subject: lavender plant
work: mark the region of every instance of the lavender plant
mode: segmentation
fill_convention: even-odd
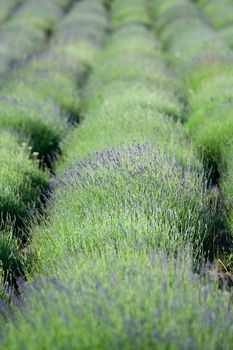
[[[38,249],[36,263],[45,271],[49,266],[52,270],[56,264],[72,252],[89,256],[97,252],[101,255],[106,254],[109,250],[118,252],[125,249],[140,251],[156,251],[160,249],[175,254],[177,250],[189,243],[194,245],[197,258],[208,245],[214,232],[214,221],[215,213],[202,176],[189,166],[185,168],[172,156],[161,150],[149,145],[137,145],[105,150],[72,166],[64,176],[55,181],[56,191],[52,200],[47,222],[32,228],[33,245]]]
[[[80,254],[67,257],[65,262],[58,266],[55,274],[50,277],[40,277],[29,282],[22,286],[23,295],[13,315],[13,320],[1,326],[2,347],[18,349],[32,348],[37,349],[83,349],[87,348],[98,349],[156,349],[214,349],[231,349],[232,340],[232,314],[230,293],[219,291],[214,274],[211,279],[200,280],[199,276],[192,272],[192,256],[188,250],[178,253],[177,257],[168,257],[162,252],[147,254],[143,251],[139,253],[126,251],[116,255],[115,251],[109,250],[105,256],[93,255],[87,259]]]
[[[211,1],[201,0],[197,0],[197,2],[201,9],[207,17],[208,19],[218,31],[219,33],[222,37],[228,43],[231,48],[233,47],[233,41],[232,37],[233,29],[233,5],[231,1],[229,0],[224,0],[220,2],[215,0]]]
[[[4,69],[5,67],[5,72],[17,63],[21,63],[32,54],[41,50],[45,44],[48,34],[55,26],[62,17],[62,10],[65,3],[67,7],[70,2],[69,0],[62,1],[61,3],[52,1],[36,1],[28,0],[23,2],[21,6],[19,6],[10,18],[1,29],[0,34],[0,39],[1,43],[0,50],[0,54],[4,61],[4,65],[2,68],[2,73],[4,73]]]
[[[161,6],[161,12],[157,11],[156,1],[153,2],[155,11],[158,15],[158,31],[169,55],[171,64],[178,70],[183,81],[183,90],[186,97],[187,109],[187,121],[185,125],[188,134],[192,139],[197,149],[206,171],[212,185],[220,184],[231,192],[229,184],[225,185],[224,180],[228,171],[231,177],[232,141],[231,133],[232,129],[231,115],[232,95],[232,55],[226,44],[218,33],[207,23],[206,19],[195,4],[186,0],[182,6],[183,11],[179,11],[179,15],[171,19],[171,13],[181,8],[180,1],[176,1],[166,0]],[[229,202],[230,195],[226,196],[226,191],[222,196],[228,211],[233,206]],[[228,235],[228,225],[225,221],[225,228],[221,227],[220,231]],[[231,228],[228,249],[232,244],[232,230]],[[164,7],[165,2],[169,8]],[[224,227],[224,222],[220,225]],[[194,32],[193,27],[197,28]],[[222,193],[220,189],[220,197]],[[225,220],[225,216],[221,215]]]
[[[41,181],[47,188],[47,173],[42,174],[38,167],[40,158],[40,166],[44,161],[51,166],[52,159],[60,152],[60,142],[67,131],[69,112],[77,114],[80,106],[78,87],[82,85],[87,73],[87,68],[103,44],[107,26],[107,14],[104,6],[101,1],[94,6],[88,0],[76,5],[57,28],[55,37],[47,51],[34,56],[27,63],[16,68],[6,76],[2,85],[0,101],[1,105],[0,120],[1,129],[9,129],[17,135],[16,139],[13,143],[16,159],[5,160],[13,153],[4,145],[2,161],[1,165],[3,169],[2,177],[0,210],[1,216],[1,228],[6,231],[20,232],[20,238],[24,237],[23,243],[28,240],[22,230],[33,208],[37,206],[39,194],[43,187]],[[60,19],[65,9],[70,2],[65,0],[51,1],[43,6],[43,1],[35,12],[35,8],[38,4],[32,1],[19,8],[9,25],[13,28],[16,22],[21,26],[22,21],[32,11],[32,15],[29,20],[32,25],[25,24],[30,32],[31,25],[41,34],[48,30]],[[88,37],[83,31],[84,25],[88,27],[91,16],[97,19],[93,26],[96,33],[94,39],[102,35],[102,39],[98,46],[92,37]],[[22,155],[21,147],[17,147],[17,141],[30,145],[31,157],[37,160],[29,161],[29,151]],[[90,47],[91,54],[85,61],[80,44],[84,45],[84,51],[88,54],[85,45]],[[13,227],[8,227],[8,220]],[[10,168],[6,171],[6,164]],[[29,37],[25,36],[26,42]]]

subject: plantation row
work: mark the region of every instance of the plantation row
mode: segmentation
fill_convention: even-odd
[[[214,0],[210,1],[206,0],[197,0],[197,2],[209,20],[212,25],[218,30],[222,38],[228,43],[231,48],[233,48],[233,4],[231,0],[220,0],[222,1]]]
[[[39,126],[33,122],[33,118],[37,118],[38,110],[44,110],[44,117],[41,122],[46,119],[48,113],[54,113],[55,107],[53,108],[42,101],[30,100],[30,96],[24,96],[24,99],[13,95],[13,88],[7,89],[8,80],[6,75],[5,80],[2,76],[1,93],[1,127],[0,131],[1,135],[1,182],[0,186],[1,190],[1,202],[0,206],[2,221],[4,222],[9,218],[11,222],[16,215],[16,226],[19,226],[25,217],[28,204],[34,201],[42,185],[45,185],[48,177],[38,170],[38,165],[29,159],[29,152],[25,146],[21,147],[16,140],[16,136],[20,138],[21,143],[29,140],[33,143],[36,137],[36,133]],[[27,57],[40,49],[45,45],[46,39],[46,31],[52,30],[57,22],[61,19],[64,3],[58,1],[44,2],[37,3],[33,1],[9,1],[3,4],[6,13],[5,18],[11,14],[7,22],[1,26],[0,33],[1,44],[0,49],[1,62],[1,74],[5,73],[17,63],[23,62]],[[43,144],[43,139],[40,134],[40,140],[36,141]],[[38,150],[36,146],[34,150],[37,154]],[[47,141],[51,144],[51,139]]]
[[[197,5],[188,1],[164,0],[111,0],[109,24],[108,2],[84,0],[79,2],[59,24],[47,52],[38,55],[9,74],[2,90],[2,107],[9,99],[28,102],[19,116],[22,133],[20,139],[28,138],[34,152],[39,152],[34,161],[29,159],[24,146],[21,153],[33,170],[28,177],[32,182],[32,174],[35,169],[47,185],[48,175],[38,168],[39,159],[44,158],[48,163],[52,153],[60,148],[60,141],[64,139],[61,149],[62,153],[54,166],[57,176],[49,182],[53,189],[46,211],[46,215],[30,225],[30,244],[26,251],[27,282],[21,282],[19,298],[13,297],[10,311],[4,304],[1,339],[3,348],[12,349],[177,349],[231,349],[233,337],[232,308],[231,293],[218,289],[218,279],[215,271],[201,266],[212,249],[213,242],[222,227],[231,233],[230,214],[224,223],[219,218],[222,197],[226,208],[230,208],[231,191],[227,176],[230,171],[231,137],[230,105],[231,98],[231,53],[216,31],[210,27]],[[12,240],[15,251],[11,265],[20,266],[15,259],[17,253],[25,271],[25,261]],[[69,130],[67,119],[72,120],[78,115],[82,116],[80,125]],[[217,184],[222,194],[216,198],[209,187]],[[57,133],[56,143],[48,142],[44,135]],[[51,112],[51,125],[48,121],[48,113],[40,114],[45,105]],[[89,67],[94,68],[85,84]],[[19,188],[17,194],[23,194],[22,204],[26,193]],[[21,150],[14,140],[18,158]],[[11,117],[16,114],[18,104],[16,102]],[[32,194],[30,204],[35,201],[36,195]],[[15,131],[20,127],[8,125]]]
[[[230,212],[225,225],[229,227],[230,232],[232,232],[232,187],[231,180],[233,175],[232,160],[233,139],[232,134],[233,129],[232,116],[233,78],[232,80],[233,65],[232,54],[230,50],[217,33],[209,26],[196,6],[188,1],[183,1],[182,7],[179,0],[175,1],[166,0],[156,2],[153,10],[155,22],[155,27],[161,39],[168,54],[169,63],[177,72],[179,79],[179,90],[186,102],[185,119],[185,128],[194,145],[198,150],[199,155],[202,160],[206,172],[214,184],[220,183],[220,188],[226,209]]]
[[[21,272],[24,258],[19,250],[30,238],[25,230],[25,226],[34,206],[38,207],[40,203],[39,198],[42,190],[48,188],[49,173],[40,167],[41,162],[45,161],[50,164],[55,152],[59,150],[60,143],[69,129],[69,120],[77,121],[80,104],[80,89],[85,79],[86,74],[93,63],[98,51],[102,45],[107,28],[107,14],[101,2],[84,1],[76,4],[71,11],[59,24],[47,50],[37,54],[23,64],[17,67],[7,75],[0,91],[1,108],[0,125],[1,141],[0,194],[1,228],[4,232],[1,236],[1,245],[0,250],[2,265],[5,275],[5,279],[16,273]],[[18,240],[18,244],[12,237],[11,230]],[[92,27],[90,27],[90,19],[92,19]]]
[[[112,20],[115,30],[105,50],[98,60],[86,86],[83,101],[84,119],[79,127],[71,133],[63,148],[64,158],[57,168],[57,172],[63,172],[68,165],[77,163],[62,175],[61,185],[55,181],[54,185],[60,187],[57,190],[47,222],[32,230],[32,241],[38,248],[42,268],[48,269],[50,263],[53,267],[63,259],[64,252],[68,249],[77,253],[80,249],[83,255],[98,252],[104,253],[106,249],[118,249],[118,245],[136,247],[138,241],[147,235],[149,245],[165,247],[170,241],[177,240],[178,232],[183,231],[185,236],[187,226],[190,230],[188,237],[180,237],[181,241],[196,242],[199,247],[207,232],[211,232],[211,227],[203,228],[209,215],[210,226],[213,220],[211,212],[206,213],[208,199],[203,192],[201,181],[196,180],[197,172],[188,170],[189,160],[195,163],[195,159],[191,149],[174,120],[181,111],[181,106],[178,97],[172,88],[173,82],[163,62],[161,49],[153,34],[143,25],[149,18],[144,3],[138,0],[137,7],[134,2],[123,3],[118,1],[112,4]],[[129,185],[129,199],[123,188],[127,187],[128,177],[132,171],[139,180],[143,177],[142,185],[150,186],[147,172],[143,178],[144,169],[148,168],[146,150],[142,145],[146,142],[153,145],[167,146],[167,159],[161,155],[161,167],[166,167],[157,177],[164,179],[156,196],[154,190],[150,195],[159,207],[164,207],[166,211],[171,205],[170,221],[177,221],[177,226],[172,226],[165,234],[162,228],[163,214],[154,212],[153,202],[149,205],[147,196],[141,204],[143,209],[136,221],[137,205],[143,200],[135,197],[135,206],[130,215],[126,207],[132,205],[131,185]],[[175,167],[174,152],[184,165],[186,176],[182,177],[182,166],[177,165],[178,179],[171,185],[166,198],[160,197],[169,180],[170,166],[167,170],[167,162],[174,162]],[[143,229],[145,222],[152,220],[153,215],[161,217],[161,233],[154,235],[149,224]],[[125,219],[119,217],[126,214],[131,226],[135,225],[135,240],[127,234],[121,226]],[[124,159],[124,152],[131,152],[124,149],[123,145],[132,145],[133,157],[137,157],[137,146],[140,158],[134,160],[136,166],[131,169],[131,160]],[[183,201],[193,214],[197,210],[198,221],[191,224],[189,218],[179,205]],[[105,181],[119,181],[120,188],[115,193],[115,202]],[[193,198],[179,190],[179,185],[187,186],[192,194]],[[92,164],[90,153],[103,149],[111,150],[96,155]],[[138,11],[142,16],[142,25],[138,20],[134,23]],[[124,174],[124,162],[129,166],[129,174]],[[125,18],[119,15],[120,10],[131,15]],[[119,167],[115,157],[119,147]],[[107,227],[105,217],[111,216]],[[106,175],[100,173],[106,165]],[[139,197],[144,191],[139,187]],[[85,186],[85,182],[90,183],[90,188]],[[83,182],[84,190],[79,189]],[[144,155],[140,155],[140,146]],[[123,159],[121,162],[121,152],[123,152]],[[104,227],[100,224],[100,216]],[[204,207],[203,212],[198,207]],[[87,156],[87,160],[81,160]]]
[[[0,21],[0,25],[1,25],[8,20],[8,19],[11,15],[17,8],[19,6],[20,6],[22,2],[23,4],[23,0],[2,0],[1,7]]]
[[[55,27],[61,19],[65,11],[71,2],[71,0],[52,0],[48,1],[44,0],[37,1],[29,0],[19,1],[8,0],[3,2],[3,8],[6,7],[6,12],[10,12],[11,7],[16,6],[16,7],[6,21],[0,28],[0,42],[1,40],[0,51],[1,58],[0,65],[0,69],[1,75],[16,64],[21,62],[34,53],[40,51],[45,45],[49,36],[53,31]],[[1,15],[2,13],[2,3],[1,5]]]

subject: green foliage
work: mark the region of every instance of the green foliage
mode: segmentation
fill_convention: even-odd
[[[52,262],[61,261],[67,249],[68,256],[72,251],[89,255],[96,251],[104,255],[109,249],[118,251],[124,248],[140,250],[156,250],[160,248],[167,252],[179,250],[184,244],[191,243],[196,247],[196,255],[200,253],[202,246],[206,249],[210,242],[216,215],[212,206],[202,177],[188,165],[185,169],[174,157],[150,146],[140,145],[133,145],[132,147],[112,149],[97,153],[94,157],[75,164],[61,179],[61,186],[56,192],[49,217],[48,222],[32,229],[33,243],[37,246],[42,266],[46,268]]]
[[[207,173],[214,165],[216,172],[223,174],[220,183],[228,213],[227,226],[232,227],[232,177],[226,173],[232,174],[232,78],[232,62],[230,50],[204,19],[197,6],[188,0],[124,1],[87,0],[79,1],[62,21],[63,12],[70,4],[69,0],[28,1],[22,5],[4,28],[0,50],[3,54],[0,71],[4,72],[9,67],[41,49],[56,27],[47,51],[36,55],[8,75],[1,87],[0,136],[0,207],[2,227],[0,238],[1,276],[0,280],[1,346],[8,349],[160,349],[232,349],[232,324],[231,295],[223,288],[219,290],[217,273],[209,267],[201,265],[213,247],[219,222],[219,199],[207,187],[207,182],[193,148],[186,136],[190,137],[199,151]],[[35,223],[27,223],[31,213],[39,204],[39,195],[48,185],[47,173],[40,170],[38,157],[46,157],[58,149],[67,129],[67,113],[77,117],[81,108],[84,119],[79,128],[73,128],[62,145],[63,159],[57,163],[58,176],[48,183],[53,190],[46,211],[47,217],[35,217]],[[7,282],[15,283],[18,277],[26,274],[29,281],[19,283],[20,298],[8,295]],[[110,6],[113,32],[103,53],[98,55],[110,30],[107,10]],[[162,41],[155,39],[150,30],[152,18],[156,18],[155,27]],[[30,246],[25,246],[25,221],[30,232]],[[93,68],[90,79],[83,89],[87,72]],[[173,72],[166,65],[163,47],[166,53]],[[11,309],[4,301],[11,297]],[[21,146],[22,141],[28,142],[31,146]],[[23,34],[15,35],[23,27]],[[184,129],[181,124],[182,119],[186,121]]]
[[[224,39],[231,49],[233,48],[233,26],[229,26],[229,27],[224,28],[219,31],[219,35]]]
[[[0,23],[1,24],[5,22],[8,18],[13,10],[22,3],[23,3],[24,0],[2,0],[1,3]]]
[[[109,23],[106,10],[103,5],[103,1],[99,0],[94,1],[84,0],[86,1],[81,1],[74,5],[71,12],[68,14],[60,24],[56,31],[52,41],[52,52],[58,55],[63,55],[71,57],[76,62],[82,63],[86,66],[92,66],[96,57],[104,43],[109,27]]]
[[[76,79],[84,74],[85,70],[84,67],[76,63],[76,67],[75,71],[69,70],[67,68],[71,62],[74,66],[73,61],[69,60],[69,57],[58,57],[49,52],[46,54],[39,55],[26,65],[22,67],[15,69],[12,74],[8,75],[6,83],[3,90],[4,94],[8,93],[17,95],[18,96],[28,96],[33,95],[38,100],[48,99],[49,96],[64,109],[71,112],[76,113],[79,111],[80,99],[78,92]],[[61,60],[63,58],[63,63]]]
[[[36,199],[39,195],[41,191],[47,187],[47,174],[38,169],[38,165],[36,164],[36,160],[29,160],[29,152],[25,147],[21,147],[18,143],[15,136],[2,131],[1,130],[0,145],[1,151],[0,160],[1,164],[0,169],[0,200],[1,226],[9,219],[14,225],[16,229],[23,225],[25,220],[28,216],[29,212],[35,205],[37,201]]]
[[[216,29],[218,29],[221,36],[232,49],[233,47],[233,4],[231,0],[224,0],[220,1],[216,0],[209,1],[203,0],[199,0],[198,2],[205,15],[209,18],[208,19]]]
[[[222,73],[215,77],[213,76],[203,81],[200,88],[190,100],[190,115],[186,126],[193,138],[196,144],[199,145],[209,153],[209,156],[218,166],[221,173],[226,166],[227,159],[232,147],[231,135],[233,126],[232,121],[232,91],[233,81],[228,72]]]
[[[175,6],[181,6],[179,7],[186,6],[193,6],[191,5],[189,0],[156,0],[156,2],[152,0],[152,1],[149,2],[151,14],[156,18],[156,22],[160,23],[159,22],[156,17],[160,17],[163,13],[171,11],[169,10]]]
[[[3,127],[14,130],[21,133],[20,137],[22,142],[29,141],[33,151],[39,153],[39,157],[46,157],[57,149],[60,141],[64,134],[65,126],[65,119],[58,106],[51,101],[41,101],[32,96],[29,93],[25,96],[21,97],[17,95],[10,94],[7,96],[1,96],[0,126]]]
[[[15,322],[11,322],[2,326],[3,348],[22,350],[26,348],[41,349],[83,349],[87,348],[96,349],[182,349],[201,349],[206,348],[213,350],[224,348],[230,350],[232,343],[232,315],[230,294],[219,290],[216,282],[211,282],[207,280],[200,281],[199,277],[192,272],[191,265],[192,256],[187,252],[179,254],[177,258],[167,258],[162,252],[149,254],[129,252],[127,249],[124,253],[117,255],[110,250],[104,258],[96,255],[87,260],[79,254],[66,259],[65,263],[58,267],[55,274],[50,277],[40,277],[26,284],[23,289],[24,293],[20,307],[15,311],[14,318]],[[213,271],[213,279],[217,278]]]
[[[222,1],[214,0],[209,1],[207,0],[198,0],[200,7],[208,17],[208,18],[214,26],[217,29],[229,26],[233,27],[233,5],[231,0],[220,0]]]
[[[125,25],[136,24],[146,25],[150,26],[150,21],[145,5],[145,1],[143,0],[131,0],[129,1],[117,0],[113,2],[112,7],[112,24],[113,28],[121,27]]]
[[[24,99],[29,96],[39,100],[43,100],[43,104],[45,98],[50,97],[58,103],[61,107],[75,115],[77,121],[80,107],[80,98],[77,85],[82,86],[84,80],[87,72],[87,67],[91,62],[91,57],[86,57],[82,56],[82,49],[80,45],[89,46],[88,53],[94,55],[101,46],[106,34],[105,32],[107,27],[106,14],[104,9],[100,2],[94,5],[88,2],[79,2],[72,10],[57,26],[55,36],[52,41],[48,51],[36,56],[26,65],[16,69],[8,75],[1,93],[15,95],[19,98]],[[92,23],[92,36],[90,36],[90,20]],[[98,46],[97,44],[99,37],[101,40]],[[59,124],[55,119],[54,123]]]
[[[51,164],[51,159],[59,149],[59,145],[67,130],[66,120],[69,112],[77,118],[80,106],[78,90],[78,83],[81,87],[87,71],[87,66],[91,63],[90,56],[85,61],[83,56],[79,58],[80,47],[78,43],[86,44],[93,47],[92,55],[96,54],[103,42],[106,32],[107,23],[105,10],[103,5],[87,1],[78,3],[70,13],[57,27],[55,39],[51,43],[48,51],[34,57],[24,65],[16,68],[9,74],[5,78],[1,88],[1,101],[0,123],[1,129],[14,131],[18,136],[14,138],[2,131],[3,136],[1,141],[3,148],[1,156],[2,160],[0,191],[1,228],[5,229],[6,223],[20,238],[24,244],[27,239],[22,230],[32,211],[39,203],[39,196],[42,190],[48,187],[46,171],[44,175],[38,168],[39,163],[38,159],[43,160]],[[28,2],[21,6],[6,28],[12,35],[17,25],[21,26],[22,20],[28,31],[35,30],[39,35],[55,25],[54,21],[58,21],[62,13],[60,8],[67,5],[69,1],[51,1],[46,3],[42,1],[36,11],[37,2]],[[90,15],[97,19],[93,26],[97,37],[102,36],[101,42],[97,45],[95,41],[84,32],[89,25]],[[28,150],[18,145],[17,142],[31,145]],[[6,270],[9,266],[5,264],[4,271],[5,275],[12,272]],[[24,39],[30,43],[31,37],[26,35]],[[38,49],[38,40],[34,43]],[[72,44],[73,52],[69,51]],[[32,11],[32,16],[26,21]],[[22,40],[17,36],[15,40]],[[30,155],[34,160],[29,160]]]
[[[34,1],[28,1],[23,4],[17,11],[14,19],[11,26],[20,24],[26,22],[28,28],[33,27],[45,32],[49,30],[56,25],[61,18],[62,12],[60,8],[56,5],[49,1],[41,0],[38,7],[38,3]]]
[[[166,0],[160,3],[162,4],[157,7],[157,2],[151,2],[151,13],[156,19],[155,28],[157,29],[165,48],[169,53],[169,61],[177,67],[192,62],[193,59],[196,59],[204,53],[210,53],[214,54],[218,53],[227,52],[225,44],[222,41],[203,18],[200,12],[195,5],[188,1],[172,0]]]
[[[70,2],[70,0],[46,1],[48,0],[34,1],[29,0],[27,1],[22,1],[22,5],[17,8],[1,30],[0,37],[1,45],[0,49],[1,61],[3,58],[4,62],[1,68],[1,73],[5,72],[15,64],[21,62],[33,53],[42,49],[45,43],[47,35],[52,31],[61,18],[64,5],[67,6]],[[7,0],[8,8],[13,0]],[[3,3],[3,15],[4,12],[5,0]]]
[[[19,248],[19,245],[16,239],[11,234],[4,232],[0,232],[0,256],[2,280],[1,284],[6,285],[6,282],[10,283],[14,283],[17,276],[23,277],[24,273],[24,258],[22,253]]]
[[[195,5],[188,2],[181,4],[179,0],[166,0],[161,6],[159,12],[155,6],[155,15],[159,16],[157,23],[159,32],[162,40],[169,54],[170,60],[174,66],[178,67],[184,82],[183,87],[183,93],[186,97],[188,103],[186,128],[197,146],[203,159],[208,172],[211,167],[222,169],[226,161],[226,156],[231,142],[229,136],[231,132],[231,127],[230,108],[232,97],[232,61],[228,49],[217,34],[207,25],[202,16]],[[172,17],[173,12],[178,13]]]
[[[174,121],[181,116],[182,104],[175,89],[175,79],[165,67],[160,46],[154,39],[150,32],[144,26],[135,24],[116,29],[103,53],[100,57],[85,89],[83,107],[85,118],[80,127],[70,134],[63,147],[64,160],[59,163],[59,171],[88,153],[112,145],[126,144],[134,141],[143,142],[149,141],[154,143],[166,145],[171,150],[177,154],[179,158],[191,157],[195,163],[195,158],[187,141],[180,131],[180,125]]]
[[[169,61],[177,70],[183,80],[183,85],[180,89],[185,97],[187,106],[186,111],[186,121],[185,128],[189,137],[190,135],[203,163],[207,174],[210,178],[213,184],[219,183],[221,187],[220,193],[223,197],[225,206],[230,217],[225,224],[225,229],[229,231],[229,221],[231,221],[232,203],[231,194],[232,192],[229,178],[232,178],[232,129],[233,131],[232,116],[233,83],[232,76],[232,54],[227,46],[218,34],[206,21],[202,14],[194,4],[183,5],[183,10],[176,16],[172,19],[171,14],[179,8],[180,4],[179,0],[164,0],[170,6],[168,11],[166,7],[160,11],[156,11],[156,5],[154,11],[154,15],[158,17],[156,26],[169,56]],[[203,6],[210,9],[215,9],[217,14],[225,21],[227,19],[221,16],[221,6],[225,7],[222,2],[203,1]]]

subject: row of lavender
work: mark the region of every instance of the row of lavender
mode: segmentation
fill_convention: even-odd
[[[233,48],[233,2],[230,0],[210,0],[212,1],[204,0],[196,0],[196,1],[207,17],[212,25],[216,28],[223,39],[228,43],[231,48]]]
[[[56,169],[59,176],[53,180],[54,192],[48,208],[48,216],[42,223],[33,225],[31,248],[34,254],[34,262],[29,281],[22,284],[22,296],[13,310],[14,323],[4,309],[9,318],[2,331],[2,346],[14,349],[121,349],[231,349],[233,327],[230,294],[219,291],[214,272],[209,278],[195,274],[194,269],[200,269],[203,251],[213,239],[216,213],[212,197],[207,188],[202,169],[180,123],[184,109],[180,86],[165,64],[160,43],[149,29],[152,25],[147,5],[159,9],[159,1],[129,0],[114,0],[111,5],[113,32],[102,54],[96,60],[94,69],[84,90],[82,108],[84,118],[80,126],[70,133],[63,146],[63,160],[58,161]]]
[[[42,0],[36,1],[32,0],[14,1],[14,6],[18,4],[6,22],[2,25],[0,33],[0,55],[1,59],[0,64],[0,69],[1,75],[16,64],[21,62],[35,52],[41,50],[44,46],[48,37],[53,31],[55,27],[61,19],[71,2],[71,0],[49,0],[51,1]],[[11,7],[10,5],[13,1],[9,0],[6,5],[3,4],[9,11]]]
[[[0,21],[0,25],[2,25],[11,17],[12,13],[17,10],[18,6],[20,6],[23,2],[25,0],[2,0],[1,5]]]
[[[15,108],[18,103],[10,94],[1,96],[1,126],[0,130],[1,138],[1,168],[0,193],[1,231],[19,231],[28,212],[29,207],[33,205],[41,189],[47,185],[47,175],[42,173],[38,168],[37,153],[33,156],[34,160],[30,159],[30,150],[27,146],[30,130],[25,134],[22,127],[24,123],[24,111],[19,112],[15,112]],[[0,51],[1,90],[3,90],[8,83],[7,74],[14,66],[21,64],[35,51],[42,48],[46,43],[46,30],[52,31],[61,18],[63,11],[63,5],[56,5],[55,1],[47,2],[47,11],[50,6],[53,13],[46,11],[43,12],[45,2],[21,1],[6,5],[3,5],[9,17],[1,27],[0,36],[1,40]],[[9,269],[15,271],[18,264],[17,253],[14,260],[14,251],[18,249],[17,242],[12,240],[10,235],[1,233],[1,254],[2,268],[5,272]],[[13,12],[9,13],[12,8]]]
[[[84,119],[79,127],[71,133],[63,149],[63,159],[56,168],[59,173],[67,169],[68,165],[75,164],[56,181],[54,185],[59,187],[56,192],[57,198],[53,201],[47,221],[32,230],[33,243],[37,246],[42,268],[48,269],[48,263],[53,268],[62,260],[65,250],[80,250],[89,256],[90,252],[105,250],[106,246],[116,246],[126,239],[125,245],[129,244],[127,234],[124,238],[124,228],[119,231],[116,240],[114,224],[110,222],[105,230],[99,229],[86,235],[83,225],[94,225],[102,214],[101,202],[112,201],[110,193],[101,194],[101,181],[105,184],[109,177],[96,182],[91,177],[98,178],[98,171],[92,173],[92,168],[105,172],[102,168],[106,156],[106,170],[112,167],[117,173],[111,175],[119,181],[126,162],[135,162],[136,178],[140,179],[140,166],[143,175],[147,158],[139,155],[138,163],[130,159],[120,160],[120,151],[124,152],[124,146],[133,145],[132,157],[135,156],[134,146],[148,143],[149,149],[155,145],[162,149],[166,146],[167,158],[161,155],[161,171],[165,178],[159,172],[153,176],[161,177],[161,187],[157,194],[157,206],[163,200],[164,210],[169,211],[173,222],[166,236],[159,224],[161,232],[156,235],[148,228],[147,235],[163,248],[170,242],[177,240],[194,243],[201,249],[201,245],[208,240],[211,231],[213,218],[211,213],[207,214],[209,199],[197,178],[197,170],[190,171],[191,163],[193,168],[198,167],[198,163],[193,154],[191,147],[182,134],[180,125],[174,121],[181,115],[182,107],[174,88],[175,83],[164,64],[160,45],[145,25],[149,20],[146,8],[142,1],[125,3],[117,1],[112,6],[113,26],[116,28],[106,48],[98,61],[85,89],[83,100]],[[171,178],[171,186],[177,186],[177,191],[169,189],[166,198],[162,196],[163,180],[168,181],[165,171],[171,172],[167,162],[175,163],[177,157],[177,176],[182,178],[182,166],[187,173],[184,177],[184,185],[194,190],[193,198],[178,190],[179,181]],[[125,195],[122,188],[119,192],[119,198],[114,205],[120,208],[111,219],[124,226],[124,221],[119,220],[119,215],[124,215],[125,200],[121,197]],[[157,213],[153,203],[146,216],[144,209],[135,224],[136,226],[141,219],[144,226],[147,215],[149,222]],[[180,201],[189,207],[198,221],[192,223],[179,206]],[[89,178],[94,187],[84,191],[87,201],[83,201],[79,183],[80,179],[88,184]],[[90,153],[105,149],[109,150],[109,158],[107,150],[100,154],[100,165],[97,159],[92,166]],[[119,168],[114,166],[115,156],[119,146]],[[118,11],[131,14],[125,18],[118,14]],[[130,244],[137,246],[138,234]],[[85,161],[90,174],[86,180]],[[137,11],[143,15],[136,21]],[[147,147],[142,146],[142,153],[146,152]],[[135,213],[138,202],[135,196]],[[186,176],[193,179],[189,184]],[[92,198],[97,190],[96,201]],[[131,207],[132,197],[127,204]],[[160,218],[164,221],[165,212]],[[94,240],[98,246],[90,243]],[[98,191],[100,191],[100,197],[98,202]],[[179,200],[180,196],[184,196],[183,200]],[[60,180],[65,186],[60,186]],[[107,206],[107,211],[113,208]],[[88,159],[82,162],[83,157]],[[196,184],[198,191],[194,189]],[[102,225],[106,225],[105,219]]]
[[[155,28],[159,35],[167,52],[170,65],[177,71],[177,75],[180,79],[179,86],[181,92],[186,100],[185,123],[184,127],[196,148],[213,185],[220,184],[220,193],[224,200],[224,208],[228,214],[225,223],[225,229],[228,225],[227,231],[232,232],[232,168],[232,132],[233,128],[232,115],[233,81],[233,57],[230,49],[215,30],[210,26],[196,5],[187,0],[182,2],[169,0],[163,1],[154,1],[152,10],[155,19]],[[229,240],[231,245],[232,238],[230,234]]]
[[[1,245],[0,250],[4,279],[9,279],[16,273],[22,272],[24,264],[24,248],[29,239],[25,225],[34,209],[40,205],[40,193],[48,187],[49,174],[42,166],[45,162],[50,164],[53,157],[59,150],[61,141],[71,126],[68,120],[78,121],[78,113],[80,109],[80,88],[84,82],[86,75],[103,43],[107,28],[107,13],[101,1],[94,3],[87,0],[78,3],[73,7],[71,12],[60,21],[61,17],[60,12],[47,8],[54,6],[54,1],[46,2],[45,8],[41,1],[29,3],[24,16],[41,27],[41,33],[49,29],[49,23],[46,18],[52,17],[51,25],[57,16],[57,24],[55,32],[46,51],[35,54],[24,63],[19,64],[10,72],[6,76],[0,90],[1,110],[0,114],[1,152],[0,206],[1,216]],[[59,1],[62,9],[65,5],[65,1]],[[34,47],[38,49],[38,42],[33,43]],[[30,8],[32,12],[32,17],[28,13]],[[66,6],[71,3],[66,0]],[[23,13],[21,7],[18,13]],[[90,17],[93,21],[90,27]],[[37,7],[41,5],[41,12]],[[25,36],[25,40],[32,40]]]

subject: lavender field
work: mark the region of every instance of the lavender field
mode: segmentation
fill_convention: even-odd
[[[149,350],[232,350],[233,344],[233,99],[233,0],[0,0],[0,308],[0,350],[112,350],[116,349]]]

